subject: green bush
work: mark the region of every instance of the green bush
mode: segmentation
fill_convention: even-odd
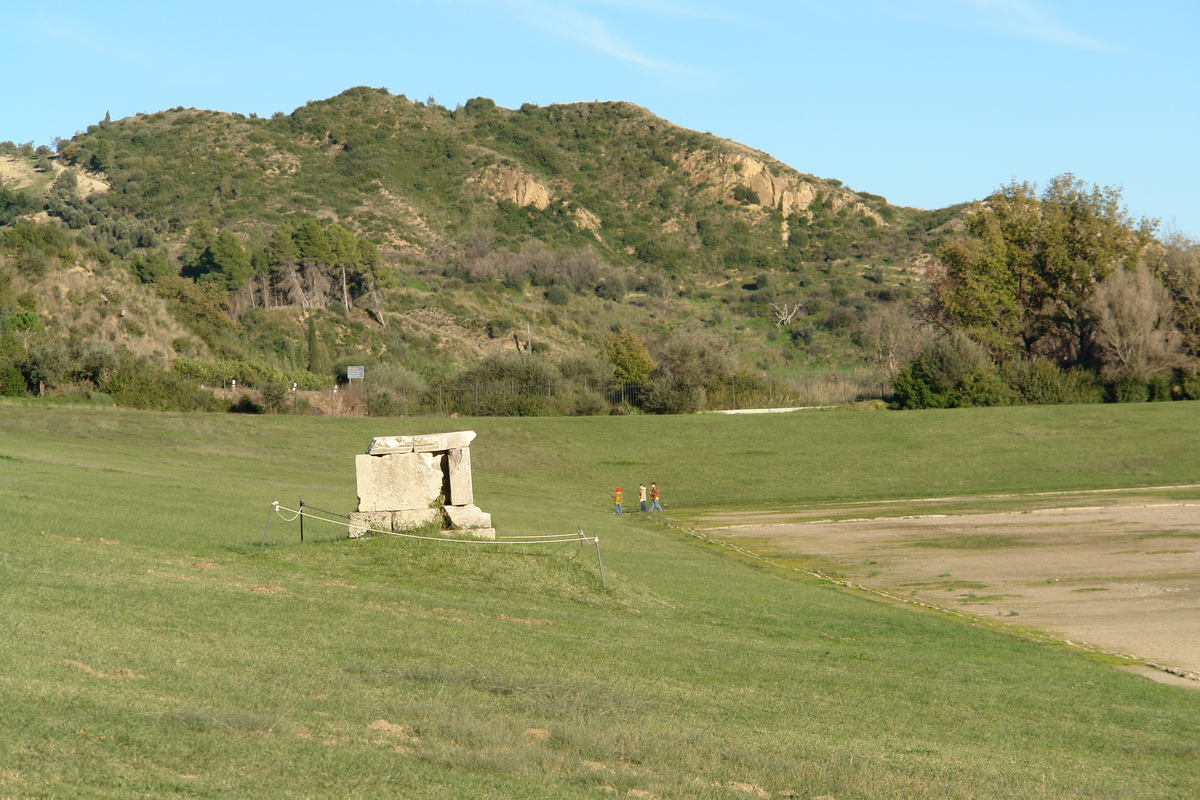
[[[229,413],[260,414],[264,413],[264,408],[252,400],[249,395],[243,394],[236,403],[232,404],[229,408]]]
[[[1064,370],[1048,361],[1040,360],[1034,361],[1014,360],[1004,364],[1000,369],[1004,379],[1026,404],[1041,405],[1076,403],[1097,403],[1103,401],[1103,387],[1095,374],[1079,368]]]
[[[545,416],[555,413],[547,396],[543,394],[523,394],[503,388],[494,388],[480,393],[478,401],[473,404],[472,413],[482,416],[512,416],[516,417]]]
[[[1109,386],[1109,395],[1111,402],[1120,403],[1142,403],[1150,401],[1150,386],[1146,381],[1133,377],[1125,377],[1112,382]]]
[[[212,386],[221,386],[235,379],[240,385],[257,388],[276,383],[290,388],[294,382],[301,390],[319,390],[329,388],[332,382],[331,377],[302,370],[283,369],[260,359],[221,359],[213,361],[201,361],[185,358],[177,358],[172,363],[171,370],[181,376]]]
[[[1020,395],[1003,378],[983,348],[963,334],[958,333],[931,344],[908,365],[900,370],[893,380],[894,408],[946,408],[976,406],[1011,405],[1020,402]]]
[[[26,392],[26,383],[24,377],[19,368],[12,364],[0,367],[0,396],[13,397],[18,397],[23,396]]]
[[[146,410],[175,411],[206,411],[215,410],[218,404],[213,395],[192,385],[185,377],[173,372],[161,370],[145,359],[125,358],[103,389],[120,406]]]
[[[287,408],[288,390],[290,388],[279,383],[268,383],[262,387],[262,405],[268,412],[277,414],[286,412]]]
[[[403,412],[403,405],[391,391],[383,390],[376,390],[368,393],[366,400],[366,412],[369,417],[386,417],[401,416]]]
[[[572,394],[571,413],[580,416],[589,416],[602,414],[607,411],[608,405],[603,394],[599,391],[586,389],[579,389]]]
[[[696,386],[687,386],[672,378],[660,377],[649,382],[639,397],[639,405],[642,410],[657,414],[682,414],[697,412],[704,401],[704,390]]]

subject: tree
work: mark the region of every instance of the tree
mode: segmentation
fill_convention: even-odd
[[[872,350],[878,368],[890,376],[895,374],[902,363],[913,357],[923,346],[922,326],[909,309],[898,303],[888,303],[875,306],[860,323],[863,342]]]
[[[1200,243],[1174,231],[1166,239],[1162,258],[1156,269],[1156,275],[1169,291],[1173,303],[1175,323],[1182,336],[1185,349],[1194,357],[1200,357]]]
[[[618,382],[641,383],[647,381],[655,368],[655,364],[641,338],[632,332],[623,328],[616,332],[607,334],[600,343],[601,353],[613,367],[614,377]]]
[[[228,291],[237,291],[252,275],[252,270],[250,254],[237,236],[230,231],[222,231],[207,250],[205,259],[206,273],[204,277],[222,282]]]
[[[785,301],[781,304],[769,303],[772,309],[772,315],[777,326],[781,328],[785,325],[789,324],[794,316],[803,308],[803,303],[799,301],[789,303]]]
[[[658,362],[662,373],[680,387],[692,390],[712,385],[728,378],[733,372],[735,362],[728,340],[716,331],[697,320],[691,319],[673,329],[660,344]]]
[[[1182,364],[1182,336],[1174,327],[1170,292],[1143,264],[1132,271],[1117,270],[1100,283],[1089,306],[1097,321],[1095,339],[1100,353],[1105,377],[1117,380],[1129,378],[1143,381]]]
[[[969,210],[965,222],[969,235],[950,240],[940,252],[944,270],[933,286],[933,318],[948,328],[962,329],[1000,358],[1047,356],[1064,363],[1078,363],[1088,357],[1096,320],[1088,305],[1098,283],[1118,268],[1134,264],[1150,242],[1158,222],[1144,219],[1135,225],[1122,205],[1119,189],[1088,187],[1068,173],[1054,178],[1039,197],[1033,184],[1012,182]]]

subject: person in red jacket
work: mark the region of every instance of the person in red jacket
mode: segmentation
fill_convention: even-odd
[[[617,487],[611,496],[612,496],[614,504],[614,513],[619,514],[623,514],[622,501],[623,496],[621,487]]]
[[[657,511],[662,512],[662,508],[659,499],[659,491],[656,483],[652,482],[649,489],[650,507],[649,511]]]

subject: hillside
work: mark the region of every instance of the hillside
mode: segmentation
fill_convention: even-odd
[[[666,332],[685,319],[700,319],[721,332],[736,356],[736,369],[758,376],[865,364],[861,325],[878,308],[919,297],[933,248],[957,218],[958,209],[929,212],[890,205],[885,199],[798,171],[750,147],[675,126],[629,103],[590,103],[505,109],[482,97],[453,110],[362,86],[268,119],[181,108],[98,123],[59,144],[57,153],[6,143],[0,164],[5,193],[0,222],[39,221],[73,232],[74,257],[48,259],[40,273],[56,272],[73,258],[93,272],[122,265],[165,300],[192,335],[162,334],[140,349],[206,358],[263,358],[285,369],[344,362],[404,363],[427,382],[442,379],[492,351],[538,348],[552,359],[595,352],[602,337],[620,327],[636,332],[655,352]],[[305,255],[304,225],[313,236],[350,237],[367,256],[338,262],[334,256]],[[36,272],[16,266],[17,284],[38,296],[36,312],[48,322],[62,315]],[[279,248],[280,232],[291,232],[300,249],[292,269]],[[319,360],[306,347],[310,318],[327,353]],[[201,296],[176,281],[180,274],[208,291]],[[213,318],[213,304],[226,304],[223,321]]]

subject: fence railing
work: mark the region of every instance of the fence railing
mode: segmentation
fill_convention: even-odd
[[[631,383],[545,382],[494,381],[438,385],[417,391],[391,388],[375,388],[361,382],[318,391],[290,390],[271,412],[344,416],[394,416],[430,414],[444,416],[536,416],[566,414],[585,415],[663,410],[654,384]],[[743,373],[689,395],[686,410],[706,411],[843,405],[866,400],[890,398],[891,390],[889,375],[876,370],[861,368],[852,370],[799,373],[780,378],[767,373]],[[218,391],[231,401],[247,393],[256,402],[267,402],[266,394],[253,389],[227,387]]]

